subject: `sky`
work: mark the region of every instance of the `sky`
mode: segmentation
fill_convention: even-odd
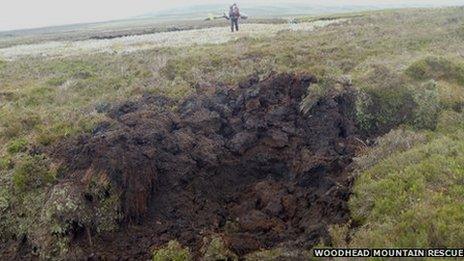
[[[104,21],[128,18],[175,7],[197,4],[212,4],[214,3],[227,5],[235,0],[122,0],[0,0],[0,31],[68,24],[92,22]],[[349,4],[357,4],[361,5],[370,4],[393,4],[397,3],[428,4],[441,4],[464,5],[464,0],[324,0],[282,0],[278,1],[272,0],[236,0],[242,7],[251,4],[262,4],[271,5],[274,3],[303,3],[310,4],[312,3],[328,5]]]

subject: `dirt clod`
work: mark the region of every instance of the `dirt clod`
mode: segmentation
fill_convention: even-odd
[[[174,239],[198,253],[204,237],[210,234],[221,234],[228,248],[240,257],[257,250],[284,246],[290,248],[307,249],[322,240],[328,240],[327,225],[345,222],[349,217],[347,202],[350,192],[350,181],[346,168],[351,162],[355,149],[353,139],[356,130],[353,120],[354,96],[347,85],[345,91],[329,94],[318,101],[305,116],[300,111],[300,103],[316,79],[307,75],[278,74],[260,82],[254,77],[236,87],[217,87],[208,94],[195,94],[178,103],[164,97],[147,95],[136,101],[120,104],[109,111],[110,121],[99,126],[94,133],[69,140],[58,146],[52,154],[67,164],[69,173],[67,178],[82,183],[104,176],[111,182],[111,186],[121,194],[121,205],[124,216],[121,231],[93,235],[93,246],[86,246],[87,255],[111,259],[116,252],[122,258],[150,258],[152,249]]]

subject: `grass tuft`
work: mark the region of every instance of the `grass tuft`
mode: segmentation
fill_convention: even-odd
[[[27,140],[23,138],[18,138],[11,141],[10,142],[7,147],[7,149],[8,153],[13,154],[14,154],[27,151],[28,145],[28,140]]]

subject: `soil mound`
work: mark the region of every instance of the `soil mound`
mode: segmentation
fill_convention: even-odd
[[[150,258],[152,249],[174,239],[198,252],[205,236],[219,233],[230,250],[240,256],[257,250],[283,246],[291,248],[308,248],[322,240],[328,241],[327,224],[346,222],[349,217],[347,202],[350,192],[350,181],[347,169],[355,152],[354,137],[356,129],[353,121],[354,97],[347,85],[343,92],[330,93],[323,97],[304,115],[299,106],[316,79],[308,75],[277,74],[261,82],[254,78],[235,87],[211,87],[178,103],[161,96],[145,96],[139,100],[120,104],[108,112],[111,121],[101,124],[93,134],[81,136],[59,145],[53,154],[65,162],[68,167],[67,178],[85,184],[96,178],[108,180],[114,190],[121,195],[122,227],[120,231],[98,235],[93,231],[93,246],[86,247],[88,254],[101,258]],[[84,195],[86,201],[92,201],[91,197]]]

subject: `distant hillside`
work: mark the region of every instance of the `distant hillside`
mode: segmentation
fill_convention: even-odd
[[[262,17],[307,14],[314,14],[352,11],[359,10],[378,9],[378,6],[333,6],[297,4],[275,4],[271,5],[255,5],[249,6],[245,5],[241,5],[241,10],[251,16]],[[221,13],[227,10],[227,5],[213,4],[209,5],[195,5],[176,8],[144,14],[136,18],[156,18],[164,20],[191,19],[201,18],[210,13]]]
[[[404,3],[388,4],[363,5],[351,4],[342,5],[326,4],[318,4],[310,3],[306,4],[302,3],[294,4],[284,3],[286,4],[258,5],[254,4],[250,5],[242,4],[240,7],[242,11],[250,16],[257,17],[279,17],[291,15],[316,14],[331,13],[336,13],[382,9],[391,8],[422,7],[429,7],[438,5],[429,3],[421,4]],[[191,5],[153,12],[151,12],[135,17],[136,18],[148,18],[164,20],[197,19],[203,18],[209,13],[219,14],[228,10],[227,5],[221,4],[210,4],[208,5]]]

